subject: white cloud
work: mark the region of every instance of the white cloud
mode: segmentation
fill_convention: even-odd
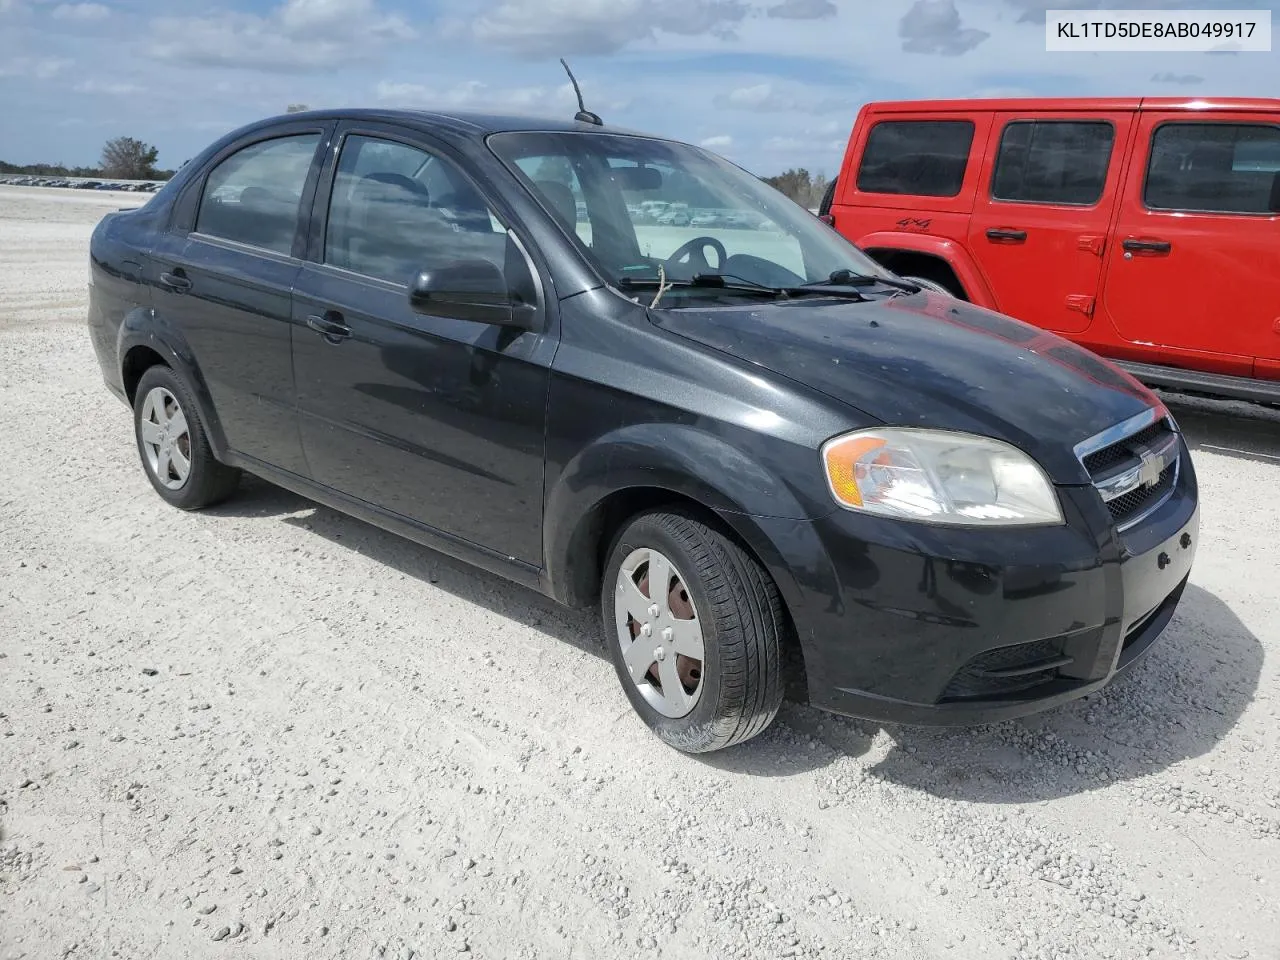
[[[629,44],[654,38],[660,34],[730,38],[750,10],[744,0],[506,0],[477,18],[470,29],[477,40],[528,58],[581,54],[602,54],[615,52]]]
[[[898,32],[903,41],[902,49],[907,52],[957,56],[971,50],[990,36],[986,31],[964,27],[954,0],[917,0],[900,20]]]
[[[493,87],[480,81],[473,80],[450,86],[433,87],[411,82],[383,81],[377,84],[375,94],[378,100],[390,105],[428,109],[487,110],[544,115],[562,113],[569,118],[577,102],[570,83],[552,87]],[[600,113],[625,109],[627,101],[596,97],[588,97],[588,106]]]
[[[74,92],[92,95],[121,96],[126,96],[142,92],[142,88],[136,84],[125,82],[117,82],[88,79],[76,84],[74,88]]]
[[[724,149],[733,146],[733,138],[729,135],[715,135],[704,139],[700,141],[700,145],[709,149]]]
[[[1185,73],[1162,72],[1154,74],[1151,78],[1152,82],[1165,84],[1188,85],[1195,85],[1204,83],[1204,77],[1195,74]]]
[[[849,110],[853,107],[853,97],[837,97],[816,95],[813,87],[793,83],[784,88],[769,81],[733,89],[714,98],[713,102],[719,109],[764,112],[815,114]]]
[[[237,12],[222,12],[203,17],[164,17],[154,22],[150,50],[157,59],[208,66],[243,67],[282,72],[330,69],[368,58],[389,43],[411,39],[416,33],[399,15],[383,13],[372,0],[288,0],[265,17]]]
[[[767,15],[774,18],[806,20],[822,19],[835,16],[838,11],[835,3],[830,0],[785,0],[781,4],[768,8]]]
[[[20,57],[9,61],[0,61],[0,77],[25,77],[40,80],[48,80],[58,75],[71,64],[68,60],[57,58],[40,58]]]
[[[54,19],[74,21],[94,21],[101,20],[109,16],[110,12],[108,8],[102,4],[91,2],[83,3],[68,3],[60,4],[52,9],[51,15]]]

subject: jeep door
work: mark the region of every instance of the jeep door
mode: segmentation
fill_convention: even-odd
[[[1161,362],[1233,375],[1253,376],[1255,360],[1259,374],[1280,379],[1280,114],[1222,111],[1151,110],[1140,114],[1134,158],[1127,176],[1113,243],[1107,255],[1102,307],[1124,339],[1158,345]]]
[[[1123,163],[1133,121],[1131,111],[997,113],[987,144],[982,183],[975,198],[967,244],[994,292],[998,310],[1039,327],[1066,334],[1080,334],[1089,329],[1094,315],[1108,231],[1120,189]]]

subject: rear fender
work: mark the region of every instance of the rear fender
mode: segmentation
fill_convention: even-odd
[[[116,356],[120,358],[122,383],[125,362],[130,350],[140,347],[152,349],[173,369],[181,376],[192,392],[213,451],[218,460],[225,462],[229,451],[221,424],[216,414],[210,391],[191,350],[181,333],[171,325],[164,323],[153,309],[145,308],[129,313],[119,328]]]
[[[971,303],[991,309],[995,309],[994,295],[977,265],[963,245],[951,239],[923,234],[916,234],[892,231],[882,231],[868,234],[855,240],[855,244],[862,250],[879,249],[888,249],[918,253],[933,256],[947,263],[960,281]]]

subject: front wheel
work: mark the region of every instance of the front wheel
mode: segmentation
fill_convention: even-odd
[[[903,275],[901,279],[919,286],[927,290],[953,297],[957,297],[955,293],[945,285],[937,281],[932,280],[917,276],[907,276]]]
[[[629,701],[648,726],[669,745],[689,753],[709,752],[746,741],[766,729],[778,711],[783,695],[781,645],[787,622],[776,586],[759,564],[729,538],[695,518],[680,512],[655,511],[633,518],[617,536],[610,553],[602,586],[602,609],[607,646]]]

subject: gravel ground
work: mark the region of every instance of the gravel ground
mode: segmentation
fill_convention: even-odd
[[[1182,402],[1174,408],[1192,441],[1203,492],[1202,538],[1190,588],[1168,633],[1140,666],[1101,695],[1029,720],[955,732],[892,727],[835,718],[789,703],[765,736],[722,754],[692,759],[664,747],[633,717],[599,645],[594,616],[561,610],[541,597],[255,480],[226,506],[195,516],[168,508],[150,491],[136,459],[127,412],[103,387],[83,326],[87,236],[104,211],[140,198],[0,187],[0,957],[293,957],[688,958],[1280,958],[1280,790],[1275,542],[1280,538],[1280,415],[1239,405]]]

